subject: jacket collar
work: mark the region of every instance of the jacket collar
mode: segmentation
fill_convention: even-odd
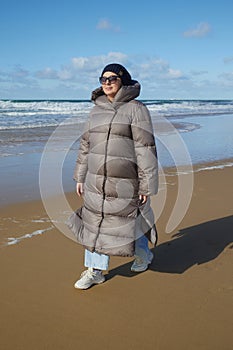
[[[140,93],[140,85],[137,81],[133,81],[132,85],[125,86],[125,85],[121,87],[119,91],[117,93],[112,103],[107,98],[107,97],[104,93],[102,87],[100,87],[96,89],[92,92],[92,96],[91,98],[94,103],[99,106],[103,108],[111,109],[115,109],[122,105],[123,104],[132,100],[138,97]]]

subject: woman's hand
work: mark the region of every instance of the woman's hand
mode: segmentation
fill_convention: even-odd
[[[83,194],[83,186],[84,188],[83,183],[77,183],[76,186],[76,191],[79,197],[80,196]]]
[[[141,204],[145,204],[147,200],[147,196],[143,195],[139,195],[139,199]]]

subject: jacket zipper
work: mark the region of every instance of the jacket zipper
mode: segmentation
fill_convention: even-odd
[[[96,243],[96,242],[100,233],[100,229],[103,221],[104,219],[104,203],[106,195],[105,191],[105,187],[107,179],[107,166],[106,162],[107,158],[107,154],[108,144],[110,136],[112,125],[112,123],[117,113],[117,111],[116,110],[109,124],[109,128],[106,141],[105,153],[104,164],[104,177],[102,189],[103,193],[103,198],[102,202],[101,215],[102,217],[98,227],[98,232],[96,236],[95,245]]]

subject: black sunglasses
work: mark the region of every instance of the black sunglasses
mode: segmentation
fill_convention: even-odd
[[[107,81],[111,84],[116,82],[119,77],[116,75],[112,76],[106,77],[103,76],[99,78],[99,82],[102,84],[106,84],[107,82]]]

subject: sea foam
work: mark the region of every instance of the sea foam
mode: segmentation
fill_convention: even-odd
[[[8,246],[17,244],[21,242],[22,240],[34,237],[35,236],[40,235],[54,228],[55,227],[51,226],[49,228],[37,230],[31,233],[27,234],[21,236],[16,238],[17,237],[11,237],[7,238],[7,243],[4,245]]]

